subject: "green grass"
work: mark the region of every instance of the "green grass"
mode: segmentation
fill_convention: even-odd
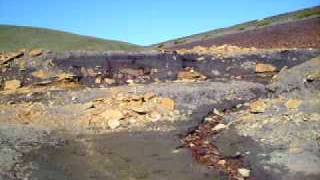
[[[256,25],[258,27],[262,27],[267,26],[272,24],[272,21],[268,20],[260,20],[262,21],[258,21]]]
[[[59,31],[40,28],[17,26],[0,25],[0,51],[12,51],[23,48],[31,49],[35,48],[39,48],[46,49],[58,52],[68,51],[73,50],[94,50],[98,51],[117,50],[121,50],[125,51],[134,50],[139,48],[139,46],[123,42],[96,38],[85,36],[78,35],[70,33]]]
[[[315,16],[320,15],[320,9],[315,9],[313,10],[308,10],[297,14],[296,16],[298,19],[302,19],[307,18],[311,16]]]

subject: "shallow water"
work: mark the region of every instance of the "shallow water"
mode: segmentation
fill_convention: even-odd
[[[28,156],[27,161],[32,161],[38,169],[32,172],[32,177],[38,179],[57,179],[61,180],[68,179],[102,179],[138,180],[142,179],[151,180],[190,180],[223,179],[224,175],[213,171],[213,170],[198,164],[192,158],[190,152],[186,149],[177,148],[180,144],[178,137],[174,137],[173,133],[144,133],[131,134],[127,133],[121,133],[109,135],[81,136],[69,141],[63,146],[56,149],[51,147],[44,147]]]

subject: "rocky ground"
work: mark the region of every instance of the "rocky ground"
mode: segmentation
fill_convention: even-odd
[[[269,49],[241,48],[233,46],[224,46],[172,52],[101,53],[89,52],[71,52],[59,54],[41,50],[22,50],[18,52],[0,54],[0,179],[184,179],[319,179],[320,175],[319,133],[320,125],[320,91],[320,68],[319,49]]]

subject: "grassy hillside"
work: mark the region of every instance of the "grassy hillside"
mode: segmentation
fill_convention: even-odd
[[[210,31],[193,35],[172,40],[157,44],[153,45],[152,47],[164,48],[173,47],[178,45],[187,44],[194,42],[212,39],[226,35],[253,30],[259,29],[275,25],[298,21],[318,17],[320,17],[320,6],[314,7],[297,11],[283,14],[266,18],[259,20],[255,20],[248,22],[232,26],[227,28],[223,28]]]
[[[139,46],[123,42],[102,39],[85,36],[78,35],[70,33],[59,31],[40,28],[37,28],[18,26],[0,25],[0,51],[12,51],[17,49],[26,48],[30,49],[33,48],[40,48],[47,49],[60,52],[70,50],[95,50],[99,51],[110,50],[133,50],[139,48]]]

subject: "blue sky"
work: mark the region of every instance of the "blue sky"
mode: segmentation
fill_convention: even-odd
[[[128,0],[34,0],[0,0],[0,24],[24,25],[49,28],[109,39],[120,40],[142,45],[146,45],[184,36],[232,25],[251,20],[263,18],[269,16],[313,6],[320,4],[320,0],[267,0],[263,1],[255,0],[215,0]]]

